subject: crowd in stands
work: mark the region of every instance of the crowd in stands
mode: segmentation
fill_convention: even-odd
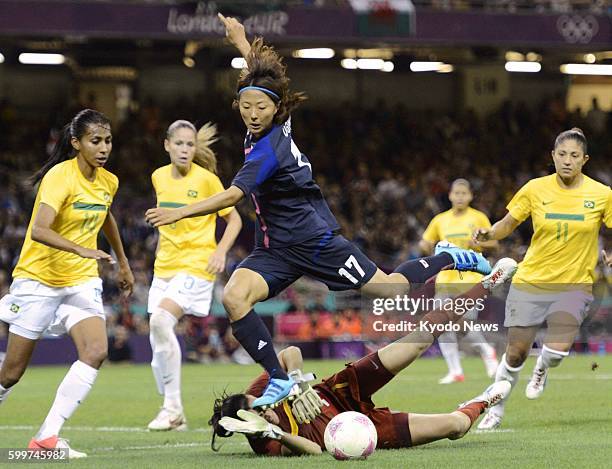
[[[500,219],[511,196],[529,179],[551,173],[550,149],[557,133],[575,126],[582,127],[589,141],[590,160],[584,172],[610,186],[612,151],[612,118],[594,102],[591,110],[567,112],[562,95],[543,100],[535,107],[508,102],[485,118],[469,110],[450,114],[411,111],[401,105],[389,105],[382,101],[366,109],[347,103],[323,110],[306,105],[292,116],[293,135],[298,146],[312,161],[314,175],[342,227],[343,236],[353,240],[384,270],[389,271],[405,259],[419,257],[418,240],[432,216],[450,207],[447,197],[450,182],[460,176],[469,179],[475,191],[473,206],[487,213],[492,221]],[[239,117],[224,104],[210,103],[204,111],[196,105],[198,99],[163,105],[148,100],[114,128],[114,146],[108,168],[120,177],[120,189],[112,208],[137,282],[131,299],[121,299],[112,268],[103,267],[104,297],[114,349],[120,357],[129,334],[148,334],[147,300],[157,239],[156,232],[144,222],[143,212],[156,203],[149,178],[154,169],[168,163],[162,144],[167,124],[180,117],[201,124],[209,120],[217,122],[222,139],[216,144],[222,181],[227,185],[242,164],[243,127]],[[25,182],[27,176],[42,163],[60,128],[83,104],[26,119],[6,100],[0,104],[0,296],[6,292],[10,284],[10,275],[26,232],[35,193]],[[298,287],[286,291],[283,298],[291,304],[289,313],[277,318],[274,330],[280,340],[322,340],[347,337],[367,337],[371,330],[357,310],[360,301],[350,294],[337,295],[334,307],[324,304],[319,287],[301,292]],[[225,317],[212,317],[204,319],[186,318],[178,327],[187,336],[188,358],[195,361],[241,359],[237,343],[230,334]],[[228,272],[218,280],[221,286],[235,266],[251,251],[255,220],[250,206],[243,202],[239,207],[245,226],[227,262]],[[530,223],[526,223],[501,245],[500,254],[522,259],[531,234]]]

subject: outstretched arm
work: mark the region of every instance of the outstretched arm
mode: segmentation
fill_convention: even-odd
[[[497,222],[490,228],[480,228],[475,231],[473,235],[473,241],[477,244],[484,242],[494,241],[503,239],[510,235],[518,226],[520,222],[507,213],[503,219]]]
[[[285,456],[300,455],[315,455],[322,454],[322,451],[318,444],[304,437],[297,435],[292,435],[284,432],[280,440],[283,446],[281,448],[281,455]]]
[[[208,198],[198,202],[174,209],[163,208],[159,207],[150,209],[145,213],[145,217],[146,221],[155,227],[171,224],[185,218],[208,215],[228,207],[236,205],[244,196],[244,192],[235,186],[230,186],[229,188]]]
[[[226,17],[220,13],[217,14],[220,20],[224,25],[226,29],[226,36],[231,44],[235,46],[245,59],[249,53],[251,47],[246,37],[244,26],[239,21],[232,17]]]

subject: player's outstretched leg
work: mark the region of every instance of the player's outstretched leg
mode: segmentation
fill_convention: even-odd
[[[570,352],[555,350],[545,345],[543,345],[541,352],[534,367],[531,378],[526,388],[525,393],[528,399],[538,399],[542,394],[546,385],[548,372],[549,368],[558,366],[564,358],[568,356]]]
[[[384,347],[378,351],[379,357],[385,368],[394,375],[408,366],[424,352],[442,332],[436,328],[431,332],[427,330],[417,330],[398,340]],[[490,274],[482,278],[480,282],[458,298],[473,299],[482,298],[497,287],[510,280],[516,271],[517,263],[513,259],[503,258],[496,263]],[[453,321],[461,321],[463,317],[447,310],[436,310],[426,314],[420,319],[421,323],[430,325],[447,324]]]
[[[481,394],[470,400],[461,404],[457,410],[468,416],[472,425],[484,411],[500,404],[503,400],[507,398],[511,391],[512,386],[509,381],[501,380],[493,383]]]
[[[473,424],[485,410],[494,406],[506,397],[510,387],[510,383],[502,381],[491,385],[480,395],[462,404],[454,412],[443,414],[409,414],[409,428],[411,436],[411,446],[416,446],[447,438],[453,440],[460,439],[469,431]]]
[[[271,335],[265,324],[252,308],[259,301],[265,300],[268,296],[269,291],[267,283],[259,273],[246,268],[239,268],[234,271],[224,290],[223,303],[231,322],[232,331],[235,337],[251,357],[267,371],[270,376],[269,382],[263,393],[253,404],[254,408],[266,409],[278,405],[283,401],[291,398],[300,392],[299,387],[292,378],[287,375],[280,363],[274,349]]]
[[[490,264],[484,256],[480,253],[470,250],[463,249],[447,241],[441,241],[436,244],[434,253],[437,255],[443,252],[450,254],[453,258],[455,264],[454,269],[462,271],[474,271],[484,275],[490,274],[492,269]]]

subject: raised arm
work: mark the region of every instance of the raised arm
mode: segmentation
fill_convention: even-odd
[[[246,58],[250,50],[251,46],[246,37],[244,26],[233,17],[226,17],[220,13],[217,14],[220,20],[224,25],[226,29],[226,36],[231,44],[236,47],[243,57]]]
[[[484,242],[497,241],[505,238],[511,234],[518,226],[520,222],[507,213],[503,219],[497,222],[490,228],[480,228],[476,230],[473,235],[473,241],[477,244]]]

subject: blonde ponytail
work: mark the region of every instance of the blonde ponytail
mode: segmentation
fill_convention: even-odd
[[[216,174],[217,172],[217,159],[214,151],[209,147],[218,140],[216,124],[209,122],[202,126],[197,133],[196,142],[196,151],[194,159],[194,162],[200,166]]]

